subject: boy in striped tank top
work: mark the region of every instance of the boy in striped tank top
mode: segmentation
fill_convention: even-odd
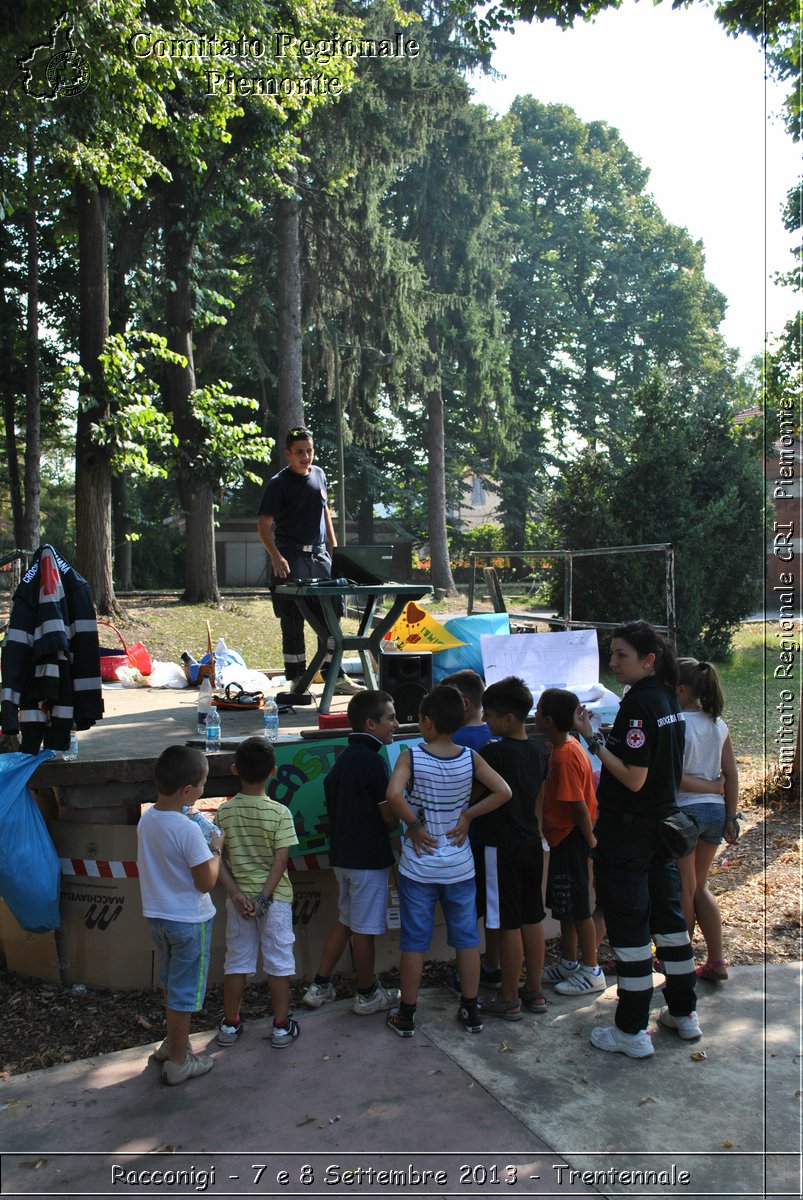
[[[425,955],[431,944],[436,901],[440,903],[446,922],[449,945],[455,950],[462,994],[457,1016],[460,1024],[472,1034],[482,1031],[482,1017],[478,1001],[480,962],[473,856],[467,834],[471,821],[507,803],[512,792],[503,779],[471,749],[454,745],[453,735],[463,724],[464,706],[461,694],[453,687],[441,684],[425,696],[420,706],[419,726],[424,743],[400,754],[386,793],[389,807],[405,826],[399,870],[400,915],[401,919],[400,1004],[388,1014],[387,1023],[400,1037],[412,1037],[415,1030],[415,1012]],[[489,794],[469,809],[469,801],[475,779]]]

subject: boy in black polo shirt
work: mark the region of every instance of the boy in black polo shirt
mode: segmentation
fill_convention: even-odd
[[[500,740],[487,743],[479,753],[512,789],[510,802],[476,820],[478,844],[475,848],[478,914],[484,917],[486,929],[499,929],[501,984],[497,997],[482,1000],[482,1013],[512,1021],[520,1020],[522,1003],[529,1011],[538,1014],[546,1012],[546,1001],[542,991],[544,948],[542,885],[543,853],[536,804],[546,772],[546,752],[539,743],[528,738],[524,724],[533,704],[533,695],[521,679],[510,676],[488,687],[483,694],[483,716],[493,736]],[[527,967],[527,982],[519,995],[519,977],[523,956]]]
[[[346,711],[354,732],[323,783],[330,828],[330,860],[339,885],[339,921],[331,928],[324,945],[317,974],[303,998],[303,1003],[314,1009],[337,998],[330,976],[351,938],[357,989],[352,1011],[363,1016],[388,1009],[399,1002],[399,990],[383,988],[374,977],[375,936],[386,931],[388,869],[394,861],[389,832],[399,824],[385,800],[389,776],[385,762],[378,752],[382,745],[390,744],[398,727],[392,697],[385,692],[364,690],[352,698]]]

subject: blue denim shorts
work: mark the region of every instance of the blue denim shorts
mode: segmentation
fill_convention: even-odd
[[[693,817],[699,826],[699,840],[708,844],[716,846],[722,844],[725,819],[725,807],[724,800],[721,804],[708,802],[700,803],[685,804],[681,807],[683,812]]]
[[[198,1012],[203,1005],[208,975],[213,921],[194,923],[177,922],[160,918],[148,918],[153,940],[160,955],[160,983],[166,992],[168,1007],[177,1012]]]
[[[435,905],[439,901],[446,921],[448,945],[454,949],[465,949],[479,946],[476,906],[476,887],[474,878],[452,884],[426,883],[411,879],[399,873],[400,915],[400,950],[421,953],[429,949],[433,937]]]

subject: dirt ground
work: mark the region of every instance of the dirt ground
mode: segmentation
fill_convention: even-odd
[[[717,896],[722,910],[727,958],[734,964],[776,963],[801,959],[801,856],[800,813],[795,804],[767,803],[760,797],[742,804],[745,817],[738,845],[721,849],[712,870],[711,889]],[[160,995],[155,992],[82,992],[16,977],[0,969],[0,1007],[4,1014],[0,1053],[0,1076],[7,1076],[135,1046],[163,1038],[164,1028]],[[222,988],[216,987],[208,990],[204,1008],[194,1019],[193,1029],[205,1030],[218,1024],[222,1010]],[[248,985],[242,1012],[245,1019],[264,1017],[269,1011],[264,984]],[[448,984],[453,964],[428,963],[424,985]],[[354,980],[344,975],[335,979],[341,997],[354,994]],[[293,986],[293,1003],[298,1005],[306,981]],[[705,958],[704,944],[695,936],[695,952],[699,962]],[[382,977],[386,984],[397,982],[396,971]],[[554,943],[548,943],[547,959],[554,958]],[[609,956],[608,947],[602,944],[600,959]]]

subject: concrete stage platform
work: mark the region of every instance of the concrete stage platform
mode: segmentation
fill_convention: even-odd
[[[111,760],[121,758],[156,757],[166,745],[176,741],[185,741],[197,736],[196,716],[198,693],[196,688],[176,689],[125,688],[120,685],[103,685],[104,717],[94,728],[79,733],[79,759],[90,761]],[[222,738],[239,740],[262,732],[262,710],[220,710]],[[302,729],[317,729],[317,710],[313,705],[280,716],[280,735],[299,736]],[[349,697],[334,697],[331,712],[345,712]],[[323,685],[312,685],[312,696],[320,697]]]

